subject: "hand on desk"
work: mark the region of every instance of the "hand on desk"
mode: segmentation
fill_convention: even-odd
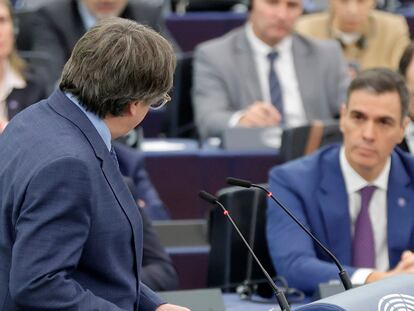
[[[183,307],[175,305],[169,304],[162,304],[164,305],[160,305],[156,310],[157,311],[191,311],[190,309]]]
[[[265,102],[257,101],[250,105],[246,109],[242,115],[238,123],[239,126],[250,127],[266,127],[275,126],[279,124],[281,120],[281,115],[275,107],[269,103]]]
[[[414,255],[413,251],[405,250],[401,256],[401,257],[400,261],[395,268],[386,272],[376,271],[372,272],[368,277],[366,281],[366,283],[371,283],[390,276],[407,273],[414,273]]]

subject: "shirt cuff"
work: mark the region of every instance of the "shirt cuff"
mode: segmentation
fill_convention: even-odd
[[[240,110],[240,111],[235,112],[230,118],[228,122],[228,126],[231,127],[236,127],[238,124],[240,120],[244,113],[244,110]]]
[[[351,280],[352,284],[356,285],[360,285],[365,284],[366,280],[371,273],[374,272],[374,269],[365,268],[361,268],[356,270],[351,277]]]

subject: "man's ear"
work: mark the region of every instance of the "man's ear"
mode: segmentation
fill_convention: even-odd
[[[340,112],[340,116],[339,125],[341,131],[343,134],[343,124],[346,116],[347,110],[346,104],[344,102],[341,106]]]
[[[404,138],[405,134],[405,131],[408,125],[411,121],[409,117],[407,116],[405,116],[402,122],[401,127],[400,138],[399,143],[401,143]]]
[[[132,101],[127,105],[126,110],[127,110],[126,113],[131,116],[133,116],[135,115],[142,110],[142,105],[144,105],[144,102],[140,101]]]

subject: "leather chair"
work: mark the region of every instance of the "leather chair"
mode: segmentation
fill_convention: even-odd
[[[210,287],[219,287],[225,292],[229,292],[234,291],[238,286],[239,293],[247,297],[254,291],[262,296],[268,297],[272,295],[271,287],[266,283],[264,275],[244,244],[232,226],[228,218],[224,216],[220,207],[215,207],[210,210],[209,217],[209,239],[211,247],[208,262],[208,272],[207,285]],[[218,193],[218,199],[226,208],[253,250],[271,277],[276,275],[268,252],[265,234],[266,220],[265,221],[267,195],[257,189],[246,189],[238,187],[230,187],[222,189]]]

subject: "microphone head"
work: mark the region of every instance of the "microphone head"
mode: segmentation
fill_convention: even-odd
[[[212,204],[216,204],[217,202],[217,198],[211,194],[203,190],[199,192],[199,197],[208,202]]]
[[[226,180],[228,184],[236,186],[244,187],[245,188],[249,188],[253,185],[252,184],[250,181],[236,178],[228,177]]]

